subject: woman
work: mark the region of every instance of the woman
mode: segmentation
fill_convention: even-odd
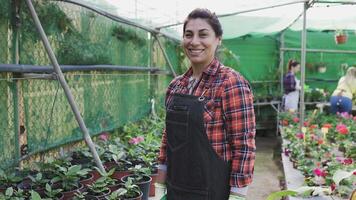
[[[162,141],[159,158],[160,163],[157,180],[157,188],[167,187],[167,200],[214,200],[243,199],[247,191],[247,186],[251,183],[253,174],[255,155],[255,118],[253,104],[253,96],[248,82],[238,73],[219,62],[215,55],[217,48],[221,44],[222,30],[219,20],[215,14],[206,9],[195,9],[188,16],[184,23],[183,30],[183,45],[184,51],[190,62],[191,67],[183,75],[176,78],[169,85],[166,95],[166,127]]]
[[[289,60],[288,65],[288,73],[284,76],[283,81],[284,90],[283,103],[283,107],[285,111],[289,111],[294,112],[298,110],[299,98],[299,92],[301,88],[300,85],[300,81],[296,78],[295,74],[300,71],[300,63],[294,60]]]
[[[332,94],[331,98],[330,99],[331,109],[331,113],[340,113],[344,112],[351,113],[352,109],[352,100],[356,93],[356,68],[354,67],[350,67],[347,71],[345,76],[341,77],[338,83],[337,87]]]

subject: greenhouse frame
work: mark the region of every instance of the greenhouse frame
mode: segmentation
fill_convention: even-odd
[[[0,98],[0,196],[8,194],[8,187],[18,181],[6,186],[5,182],[25,171],[28,167],[43,170],[37,163],[52,163],[69,154],[72,159],[64,172],[81,163],[73,163],[73,156],[81,152],[90,158],[91,167],[98,167],[98,172],[105,173],[111,169],[106,163],[107,159],[118,162],[121,156],[141,157],[153,167],[164,126],[164,103],[166,88],[172,79],[184,73],[189,67],[189,61],[185,56],[181,43],[184,18],[196,7],[205,7],[212,10],[218,16],[223,28],[222,44],[215,53],[223,64],[236,70],[248,80],[253,91],[257,130],[272,132],[281,141],[282,161],[286,182],[286,190],[272,194],[267,198],[287,196],[291,199],[302,199],[301,194],[317,199],[351,199],[356,190],[356,116],[356,100],[354,96],[351,115],[331,115],[329,99],[339,80],[351,66],[356,66],[356,23],[355,0],[265,0],[238,1],[228,0],[218,2],[211,0],[188,2],[151,0],[150,3],[140,0],[131,1],[99,0],[0,0],[0,90],[2,94]],[[287,70],[287,64],[290,59],[300,60],[301,68],[300,77],[301,86],[299,108],[297,112],[291,113],[282,111],[283,77]],[[140,148],[122,145],[136,143],[143,135],[145,139]],[[293,150],[304,149],[299,154],[305,156],[293,158]],[[324,160],[327,151],[336,155]],[[327,175],[316,174],[315,169],[325,171]],[[308,155],[318,151],[325,154]],[[340,34],[345,37],[343,41],[339,41]],[[324,168],[319,165],[325,162]]]

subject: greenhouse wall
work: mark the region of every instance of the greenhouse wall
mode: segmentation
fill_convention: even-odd
[[[148,32],[119,23],[108,19],[84,8],[61,2],[33,1],[37,12],[60,65],[80,66],[87,65],[106,65],[152,67],[158,68],[167,73],[157,74],[141,71],[83,71],[65,72],[64,74],[76,102],[83,117],[90,134],[95,135],[116,129],[128,122],[137,121],[150,113],[153,99],[157,99],[155,104],[162,104],[165,89],[172,78],[168,65],[158,44]],[[6,166],[16,163],[23,156],[29,155],[83,139],[80,130],[59,82],[50,78],[37,78],[30,74],[0,72],[0,91],[4,94],[0,96],[0,137],[4,139],[0,140],[0,158],[1,166]],[[21,5],[21,26],[16,29],[11,22],[11,12],[7,15],[0,15],[0,64],[15,64],[14,40],[17,30],[19,34],[19,64],[38,66],[46,66],[51,64],[24,2]],[[180,65],[182,57],[180,46],[177,42],[159,36],[176,72],[181,73]],[[0,4],[11,7],[10,1],[0,0]]]

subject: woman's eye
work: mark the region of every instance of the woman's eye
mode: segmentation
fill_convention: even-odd
[[[192,34],[185,34],[184,36],[188,38],[192,37]]]

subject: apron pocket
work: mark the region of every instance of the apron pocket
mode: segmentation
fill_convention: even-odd
[[[167,144],[171,149],[173,151],[177,150],[184,146],[188,141],[188,119],[189,111],[183,111],[167,110],[166,123]]]
[[[167,194],[168,200],[210,200],[209,194],[208,190],[201,190],[186,188],[181,187],[173,185],[172,185],[168,183],[169,186],[167,188]]]

